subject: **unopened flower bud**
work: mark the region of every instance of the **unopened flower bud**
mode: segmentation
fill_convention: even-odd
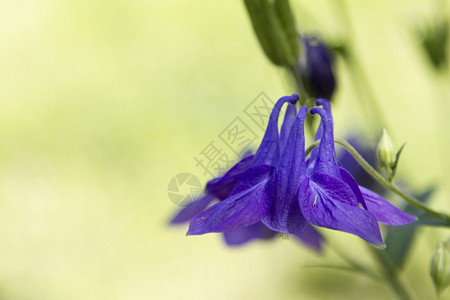
[[[440,294],[450,283],[450,254],[448,250],[448,242],[441,241],[438,246],[432,258],[430,268],[430,273],[434,283],[437,293]]]
[[[302,75],[306,89],[309,95],[315,98],[322,98],[330,100],[336,87],[336,83],[333,68],[333,58],[332,54],[324,42],[323,42],[314,36],[306,36],[301,38],[303,46],[303,50],[302,55],[297,65]]]
[[[383,129],[383,133],[378,145],[377,151],[378,159],[382,167],[391,169],[390,168],[394,166],[396,161],[396,154],[394,146],[392,140],[385,129]]]

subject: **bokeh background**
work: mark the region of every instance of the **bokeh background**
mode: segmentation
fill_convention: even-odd
[[[294,92],[280,70],[270,64],[259,47],[241,0],[102,1],[2,0],[0,4],[0,299],[393,299],[394,295],[388,288],[360,274],[306,266],[341,262],[340,258],[328,248],[319,256],[291,239],[276,239],[270,242],[257,242],[238,248],[227,248],[219,235],[213,234],[197,237],[185,237],[186,227],[168,227],[168,221],[178,208],[167,196],[167,185],[172,177],[182,172],[194,173],[204,183],[208,178],[195,164],[194,157],[212,140],[262,91],[274,101],[280,96]],[[371,83],[391,134],[397,146],[407,141],[398,173],[414,192],[436,184],[439,188],[431,200],[432,207],[449,212],[448,147],[448,82],[437,78],[412,33],[414,27],[433,1],[384,0],[372,1],[347,0],[357,53]],[[337,137],[346,137],[357,129],[365,135],[376,136],[382,133],[367,123],[348,73],[339,59],[336,63],[338,86],[334,107]],[[417,299],[429,299],[435,293],[428,272],[429,261],[438,241],[448,237],[447,230],[423,228],[408,261],[404,276]],[[305,1],[292,1],[299,26],[329,39],[345,35],[345,29],[331,0]],[[331,243],[364,264],[373,264],[366,244],[355,237],[339,232],[323,231]]]

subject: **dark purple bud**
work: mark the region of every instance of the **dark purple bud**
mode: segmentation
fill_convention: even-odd
[[[325,44],[315,37],[311,36],[301,38],[304,50],[301,58],[299,62],[300,71],[305,82],[307,93],[314,98],[324,98],[330,100],[335,89],[336,85],[333,69],[333,59],[332,54]]]

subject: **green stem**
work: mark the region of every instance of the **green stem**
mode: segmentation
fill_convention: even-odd
[[[383,254],[383,253],[378,250],[371,247],[372,252],[380,266],[382,267],[385,281],[387,282],[396,293],[400,300],[408,300],[412,299],[407,289],[402,282],[398,276],[398,273],[392,267]]]
[[[387,278],[387,280],[390,284],[392,288],[397,294],[400,297],[398,298],[404,300],[408,300],[412,299],[406,289],[403,285],[399,279],[396,274],[389,274]]]
[[[348,151],[349,151],[358,162],[372,177],[378,181],[387,188],[395,193],[404,199],[411,204],[420,209],[445,221],[450,225],[450,216],[433,210],[424,205],[418,200],[413,197],[408,195],[403,192],[392,183],[387,180],[370,165],[350,144],[343,140],[339,139],[335,139],[335,142],[341,145]]]
[[[320,140],[318,140],[316,141],[307,148],[305,152],[305,158],[309,155],[312,150],[320,144]]]
[[[327,268],[337,270],[353,272],[358,272],[362,274],[366,275],[376,281],[382,281],[382,280],[379,276],[375,274],[367,273],[366,270],[357,269],[352,266],[340,265],[331,265],[321,264],[318,264],[314,265],[305,265],[302,267],[307,268]]]
[[[329,243],[329,248],[333,251],[342,259],[349,265],[348,270],[354,270],[363,273],[376,280],[382,280],[382,278],[374,271],[370,268],[365,266],[354,260],[349,256],[339,249],[335,244]]]

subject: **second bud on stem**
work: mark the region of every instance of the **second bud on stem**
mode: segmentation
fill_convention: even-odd
[[[395,175],[397,168],[399,158],[405,144],[402,145],[398,152],[395,151],[395,147],[393,142],[391,138],[385,129],[383,129],[382,137],[380,139],[377,149],[377,154],[378,160],[381,166],[385,171],[390,182],[392,181]]]

